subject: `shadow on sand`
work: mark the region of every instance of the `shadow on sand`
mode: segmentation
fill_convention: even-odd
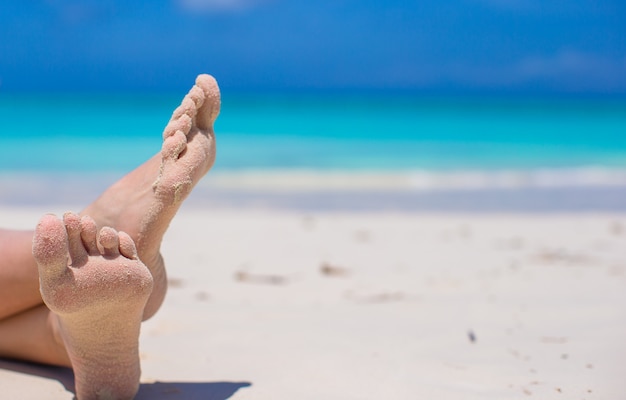
[[[248,382],[156,382],[152,383],[142,383],[134,400],[227,400],[241,388],[249,387],[252,384]],[[10,360],[0,359],[0,369],[56,380],[62,384],[68,392],[75,393],[73,372],[68,368],[49,366]]]

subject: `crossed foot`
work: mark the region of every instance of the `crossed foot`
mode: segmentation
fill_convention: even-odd
[[[146,305],[143,320],[148,319],[158,310],[165,296],[167,285],[165,266],[160,253],[161,241],[170,223],[184,200],[198,181],[208,172],[215,160],[215,149],[213,124],[219,112],[220,102],[219,90],[216,81],[208,75],[200,75],[196,80],[196,84],[185,97],[180,105],[174,112],[163,133],[163,143],[161,152],[127,175],[108,189],[94,202],[82,211],[80,215],[90,215],[100,227],[109,226],[129,234],[136,244],[139,257],[149,268],[154,278],[155,287]]]
[[[161,152],[114,184],[81,213],[82,217],[67,212],[62,221],[51,215],[44,216],[38,224],[33,241],[33,253],[39,269],[41,297],[51,311],[50,322],[60,347],[67,353],[76,377],[76,392],[78,400],[99,399],[128,399],[133,397],[138,389],[140,373],[138,350],[138,340],[141,321],[153,315],[161,305],[168,287],[164,262],[160,252],[162,238],[181,204],[201,177],[212,167],[215,157],[213,124],[219,112],[219,90],[214,79],[207,75],[199,75],[196,83],[173,114],[163,133],[163,143]]]

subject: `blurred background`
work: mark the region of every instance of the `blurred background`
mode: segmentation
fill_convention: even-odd
[[[626,3],[618,0],[539,1],[535,0],[372,1],[352,0],[305,2],[278,0],[191,0],[143,1],[42,0],[1,2],[0,7],[0,166],[4,184],[4,195],[18,183],[24,187],[25,176],[99,174],[126,172],[159,150],[160,131],[198,73],[215,75],[222,89],[222,112],[217,122],[218,158],[210,184],[227,190],[324,191],[346,190],[412,192],[571,188],[621,188],[626,186]]]
[[[182,90],[199,71],[207,71],[217,76],[224,90],[379,89],[415,90],[433,92],[466,92],[622,94],[626,94],[626,4],[618,0],[537,1],[531,0],[374,1],[344,0],[309,2],[278,0],[184,0],[154,1],[37,0],[29,2],[5,1],[0,8],[1,60],[2,91],[77,91]]]

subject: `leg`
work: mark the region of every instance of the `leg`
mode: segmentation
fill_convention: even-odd
[[[144,308],[153,286],[151,271],[137,258],[137,251],[131,238],[122,232],[118,233],[111,228],[102,228],[98,234],[95,223],[92,219],[67,213],[62,221],[51,215],[43,216],[36,229],[33,241],[33,253],[38,265],[42,297],[47,307],[40,306],[0,322],[0,355],[41,362],[72,366],[75,376],[77,397],[82,400],[97,399],[131,399],[138,389],[140,374],[138,343],[140,326]]]
[[[36,264],[32,254],[32,232],[20,231],[0,230],[0,273],[0,320],[17,313],[43,303],[39,292],[39,278]]]
[[[163,134],[163,144],[161,152],[113,185],[80,214],[92,216],[99,227],[108,226],[128,233],[136,244],[139,257],[149,268],[154,278],[154,289],[145,309],[143,318],[147,319],[157,311],[165,296],[167,281],[164,262],[160,253],[160,244],[170,222],[193,187],[212,166],[215,158],[213,124],[219,112],[220,105],[219,90],[214,79],[207,75],[200,75],[193,87],[175,111]],[[0,320],[41,303],[37,267],[31,255],[32,232],[0,231],[0,252],[4,258],[0,258]]]
[[[61,339],[54,333],[58,330],[55,328],[56,320],[48,308],[43,304],[0,321],[0,357],[13,358],[47,364],[71,367],[71,363]]]

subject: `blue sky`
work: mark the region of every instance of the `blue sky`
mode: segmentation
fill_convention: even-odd
[[[403,89],[433,92],[466,92],[626,94],[626,2],[622,0],[379,0],[171,0],[167,1],[89,0],[10,0],[0,3],[0,90],[166,90],[186,88],[198,72],[209,72],[217,77],[222,88],[235,90],[366,89]]]

